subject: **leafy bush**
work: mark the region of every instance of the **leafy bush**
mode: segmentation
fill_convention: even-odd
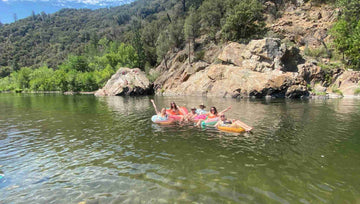
[[[196,61],[203,60],[205,55],[205,50],[202,50],[197,52],[196,51],[194,61]]]
[[[360,93],[360,88],[356,88],[358,89],[355,89],[354,94],[355,95],[359,95]]]
[[[226,23],[222,27],[223,37],[228,40],[237,41],[243,39],[247,39],[251,38],[258,37],[263,34],[265,25],[264,18],[262,13],[263,9],[261,4],[256,0],[244,0],[239,2],[234,6],[229,5],[228,8],[229,10],[226,17]],[[230,1],[233,5],[235,3]]]
[[[311,57],[318,58],[327,58],[328,56],[327,51],[324,46],[320,46],[319,48],[310,48],[306,46],[304,50],[304,54]]]
[[[337,86],[334,85],[332,88],[332,92],[341,96],[343,96],[343,93],[339,90]]]
[[[338,5],[342,10],[343,13],[339,20],[335,23],[331,31],[334,38],[334,42],[337,49],[347,57],[347,62],[351,67],[356,69],[360,69],[360,5],[358,0],[338,0]]]

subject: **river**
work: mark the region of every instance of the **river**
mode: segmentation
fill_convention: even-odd
[[[86,95],[71,96],[56,94],[0,94],[0,203],[193,203],[360,203],[360,99],[299,100],[242,100],[218,98],[184,97],[97,97]],[[253,133],[236,134],[221,132],[214,129],[202,129],[191,126],[160,126],[152,123],[150,118],[155,112],[150,102],[151,98],[155,100],[158,107],[168,107],[171,101],[190,107],[204,103],[208,108],[215,105],[219,111],[231,105],[232,109],[226,113],[229,118],[236,118],[254,127]]]

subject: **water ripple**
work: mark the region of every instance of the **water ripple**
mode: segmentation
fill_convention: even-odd
[[[13,97],[9,96],[0,98],[0,189],[4,203],[28,202],[33,203],[77,203],[81,202],[116,203],[182,203],[309,203],[344,202],[355,203],[360,197],[358,178],[359,166],[354,162],[359,160],[360,138],[358,134],[360,118],[359,101],[248,101],[240,101],[223,99],[175,98],[155,98],[160,107],[164,107],[173,100],[196,106],[204,101],[208,106],[217,105],[220,110],[232,104],[232,111],[226,115],[230,118],[238,118],[255,127],[253,133],[236,134],[220,132],[214,128],[202,129],[192,126],[180,126],[176,125],[164,126],[153,124],[149,118],[155,113],[148,98],[128,98],[116,97],[102,98],[71,96],[35,96]]]

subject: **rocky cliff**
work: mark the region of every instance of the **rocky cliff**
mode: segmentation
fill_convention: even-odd
[[[329,93],[353,95],[358,86],[359,72],[339,70],[324,71],[318,66],[316,61],[307,61],[301,56],[298,48],[294,46],[288,46],[277,38],[266,38],[259,40],[254,40],[247,44],[241,44],[233,42],[229,43],[221,49],[214,63],[209,63],[201,61],[190,64],[187,61],[183,62],[185,51],[180,52],[172,56],[169,61],[167,69],[162,65],[156,69],[162,74],[154,83],[156,94],[167,95],[183,95],[204,96],[227,97],[253,97],[298,98],[317,94],[322,95]]]

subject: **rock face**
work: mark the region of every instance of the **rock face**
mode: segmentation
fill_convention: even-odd
[[[345,72],[338,76],[333,84],[331,88],[333,89],[337,89],[342,92],[344,96],[348,96],[355,95],[355,90],[359,90],[360,88],[359,82],[360,80],[360,72],[356,71],[345,71]]]
[[[116,96],[139,95],[145,95],[153,93],[153,89],[151,85],[144,72],[137,68],[132,69],[126,68],[120,68],[111,78],[102,89],[98,90],[95,94],[95,96]]]
[[[253,40],[247,45],[235,43],[231,43],[223,48],[217,58],[223,62],[221,64],[217,63],[197,62],[190,65],[187,61],[181,64],[173,63],[179,61],[177,57],[173,57],[171,65],[168,70],[163,71],[162,75],[155,81],[156,94],[171,95],[219,96],[222,97],[256,97],[260,98],[266,96],[296,98],[309,95],[304,78],[299,75],[297,64],[301,58],[298,53],[292,54],[292,48],[287,48],[279,39],[273,38],[267,38],[260,40]],[[288,61],[294,61],[291,67],[288,62]]]
[[[218,58],[223,61],[233,64],[237,66],[244,67],[256,71],[263,72],[276,69],[283,71],[292,71],[296,73],[297,69],[296,65],[300,62],[304,61],[300,55],[298,50],[294,47],[287,48],[284,43],[282,45],[280,39],[276,38],[266,38],[259,40],[252,40],[248,45],[244,45],[236,43],[231,43],[223,49],[223,51]]]
[[[340,14],[340,10],[337,8],[335,9],[331,6],[324,5],[320,6],[313,6],[311,2],[305,3],[299,3],[299,0],[297,0],[298,6],[288,6],[282,15],[277,21],[270,25],[268,25],[268,28],[278,35],[283,35],[291,41],[295,43],[300,46],[307,46],[313,48],[319,47],[323,41],[327,42],[329,40],[328,31],[331,27],[333,23],[337,19]]]
[[[201,61],[189,64],[188,60],[184,59],[186,52],[182,51],[170,57],[167,68],[163,66],[159,66],[157,70],[161,75],[154,83],[155,93],[161,95],[185,95],[202,96],[231,97],[235,98],[242,97],[253,97],[260,98],[264,97],[287,98],[296,98],[307,97],[316,94],[324,94],[333,92],[337,94],[352,95],[359,89],[360,72],[356,72],[344,71],[340,69],[324,70],[319,67],[316,61],[305,61],[299,53],[297,48],[283,44],[280,39],[274,38],[267,38],[259,40],[253,40],[246,45],[232,42],[219,51],[218,58],[213,63]]]

